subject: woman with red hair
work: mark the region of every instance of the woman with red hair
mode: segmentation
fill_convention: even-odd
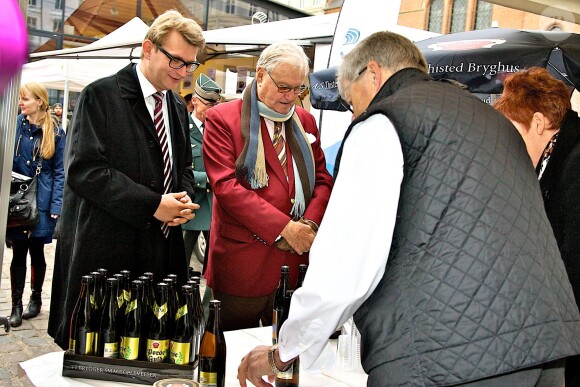
[[[555,235],[574,293],[577,304],[580,300],[580,119],[577,113],[571,109],[570,94],[564,83],[554,78],[543,68],[533,68],[510,75],[505,82],[503,95],[495,102],[494,107],[501,112],[511,121],[522,136],[533,164],[536,169],[547,214]],[[580,357],[576,356],[566,360],[566,386],[580,386]]]

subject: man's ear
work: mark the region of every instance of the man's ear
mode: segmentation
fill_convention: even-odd
[[[155,46],[151,40],[147,39],[145,39],[142,44],[143,57],[148,60],[150,56],[153,48]]]

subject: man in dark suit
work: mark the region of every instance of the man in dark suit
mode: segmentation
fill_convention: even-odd
[[[194,109],[188,114],[189,120],[190,137],[192,156],[192,165],[195,188],[194,202],[201,206],[200,207],[194,219],[183,225],[186,256],[189,262],[200,233],[203,233],[206,243],[209,241],[209,232],[211,219],[212,205],[212,192],[204,165],[202,156],[204,123],[206,118],[206,111],[210,108],[218,104],[221,98],[221,87],[214,81],[202,72],[195,81],[195,93],[189,97]],[[208,250],[206,244],[205,256],[207,256]]]
[[[174,11],[167,11],[156,19],[148,31],[142,44],[141,62],[137,65],[130,64],[115,75],[93,82],[80,95],[69,133],[70,142],[66,152],[66,176],[61,232],[56,251],[52,294],[48,332],[62,348],[68,348],[70,316],[78,295],[82,275],[104,267],[112,275],[124,269],[130,270],[132,279],[150,270],[158,281],[171,272],[177,274],[179,281],[184,282],[188,276],[181,225],[194,217],[193,211],[199,207],[191,201],[193,190],[188,122],[185,107],[180,97],[173,92],[183,79],[198,67],[197,54],[205,44],[201,29],[196,23]]]
[[[325,159],[320,145],[319,134],[313,116],[303,109],[295,106],[296,97],[305,89],[303,82],[309,68],[308,60],[302,48],[291,42],[278,42],[265,49],[258,60],[255,80],[245,89],[243,99],[221,104],[209,110],[206,116],[203,153],[205,166],[214,194],[209,254],[205,276],[215,298],[222,301],[222,323],[225,330],[238,329],[272,324],[273,300],[280,276],[280,265],[290,265],[291,285],[296,282],[299,264],[308,262],[308,253],[327,205],[333,181],[325,166]]]

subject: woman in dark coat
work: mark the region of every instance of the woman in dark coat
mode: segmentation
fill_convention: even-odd
[[[48,102],[48,94],[45,87],[37,83],[29,83],[21,87],[19,104],[22,113],[17,118],[13,164],[13,171],[26,176],[34,176],[40,168],[38,179],[37,203],[40,215],[38,224],[33,227],[8,228],[6,239],[12,240],[13,256],[10,269],[12,301],[10,324],[14,327],[21,325],[22,318],[27,319],[37,316],[41,308],[41,295],[46,269],[44,245],[51,242],[55,226],[61,211],[64,181],[64,167],[63,158],[66,139],[64,131],[56,125],[50,114]],[[29,252],[31,259],[31,284],[32,292],[29,303],[23,315],[22,298],[26,276],[26,258]]]
[[[580,307],[580,119],[577,113],[571,109],[570,94],[564,83],[554,78],[543,68],[533,68],[511,75],[505,82],[503,95],[495,102],[494,107],[506,115],[521,134],[533,164],[536,168],[546,211],[571,283],[576,301]],[[567,359],[565,377],[567,386],[580,386],[580,356],[575,356]]]

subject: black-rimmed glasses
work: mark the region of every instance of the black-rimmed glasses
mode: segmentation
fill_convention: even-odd
[[[185,66],[187,73],[192,73],[199,67],[200,63],[196,61],[188,62],[181,59],[175,57],[169,53],[159,45],[156,44],[156,47],[165,55],[169,58],[169,66],[174,69],[180,69]]]
[[[277,88],[279,93],[285,94],[291,91],[292,91],[296,94],[299,94],[303,92],[307,89],[307,86],[303,84],[299,86],[295,87],[285,86],[280,86],[272,77],[269,73],[270,72],[266,71],[270,78]]]

